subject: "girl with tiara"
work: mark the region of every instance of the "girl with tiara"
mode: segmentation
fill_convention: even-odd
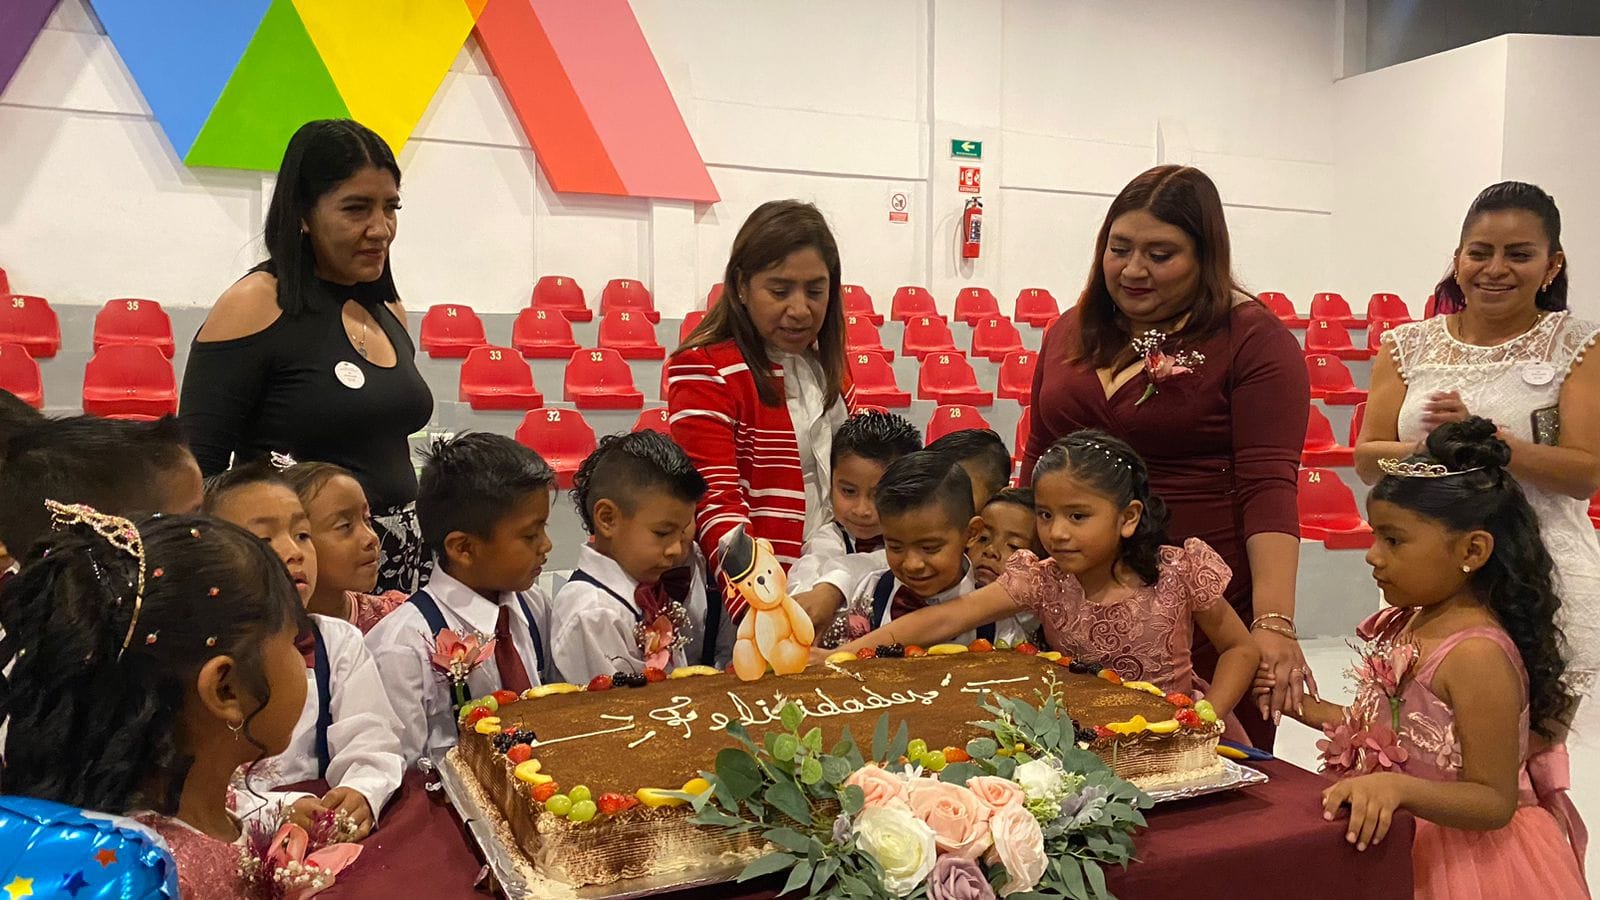
[[[1513,897],[1588,898],[1581,867],[1583,826],[1563,792],[1541,792],[1528,772],[1529,749],[1563,729],[1573,704],[1557,618],[1561,604],[1552,587],[1553,562],[1541,539],[1538,521],[1516,479],[1506,471],[1512,453],[1489,420],[1473,417],[1436,428],[1427,438],[1425,454],[1380,463],[1385,475],[1372,490],[1367,509],[1377,540],[1366,558],[1389,606],[1364,622],[1355,702],[1348,708],[1312,698],[1294,715],[1327,734],[1321,743],[1325,770],[1344,779],[1322,794],[1327,819],[1347,817],[1345,840],[1362,850],[1385,839],[1396,810],[1405,809],[1418,819],[1412,848],[1416,897],[1464,900]],[[1273,686],[1265,679],[1256,686],[1258,694]]]
[[[1175,547],[1167,537],[1165,505],[1150,490],[1146,464],[1127,444],[1099,431],[1080,431],[1056,441],[1039,458],[1033,473],[1034,514],[1038,538],[1047,555],[1041,559],[1028,549],[1012,553],[997,581],[970,594],[908,614],[840,648],[849,651],[891,643],[930,645],[1026,610],[1036,616],[1051,647],[1080,661],[1101,663],[1126,680],[1149,681],[1172,693],[1202,690],[1217,716],[1226,719],[1249,688],[1259,656],[1240,617],[1222,598],[1230,577],[1229,566],[1199,538]],[[1195,674],[1189,648],[1197,625],[1221,652],[1214,684],[1207,686]],[[1236,720],[1228,720],[1230,739],[1247,740]]]
[[[227,808],[230,777],[238,766],[285,750],[305,700],[304,660],[295,645],[305,617],[286,569],[265,544],[241,528],[197,516],[155,517],[141,523],[51,502],[57,532],[38,544],[23,570],[0,587],[0,671],[0,711],[11,718],[5,749],[4,792],[132,818],[163,837],[177,860],[181,896],[226,899],[251,895],[250,877],[241,863],[241,826]],[[335,872],[360,851],[351,844],[347,850],[321,858]]]

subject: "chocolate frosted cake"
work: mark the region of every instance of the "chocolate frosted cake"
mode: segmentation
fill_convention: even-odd
[[[967,741],[988,734],[976,723],[992,717],[978,707],[987,691],[1037,702],[1044,691],[1054,691],[1080,727],[1083,742],[1124,778],[1145,787],[1202,777],[1221,768],[1215,749],[1222,729],[1206,705],[1141,684],[1122,685],[1043,655],[990,652],[852,661],[747,683],[722,673],[670,678],[638,686],[596,691],[559,686],[542,690],[569,690],[501,705],[486,719],[480,712],[464,729],[456,758],[505,817],[511,841],[543,878],[578,886],[669,873],[759,855],[764,848],[758,836],[690,824],[689,809],[659,792],[689,789],[702,770],[709,770],[718,751],[735,743],[724,731],[730,722],[740,722],[757,738],[774,728],[785,700],[800,705],[831,747],[847,727],[858,742],[868,741],[880,717],[909,723],[909,734],[960,759]]]

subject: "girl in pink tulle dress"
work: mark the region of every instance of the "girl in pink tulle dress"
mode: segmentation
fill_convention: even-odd
[[[927,646],[1024,610],[1035,614],[1051,647],[1078,660],[1109,667],[1125,680],[1147,681],[1177,693],[1203,692],[1220,716],[1227,716],[1249,688],[1259,657],[1242,620],[1221,598],[1232,574],[1219,555],[1198,538],[1173,547],[1166,536],[1164,503],[1150,493],[1144,461],[1123,442],[1097,431],[1081,431],[1057,441],[1038,459],[1033,478],[1038,537],[1048,556],[1042,559],[1029,551],[1016,551],[997,581],[966,596],[908,614],[842,647],[845,651],[891,643]],[[1214,684],[1206,685],[1196,677],[1189,652],[1196,624],[1221,652]],[[1230,717],[1228,737],[1243,741],[1244,731]]]
[[[1348,709],[1320,700],[1309,701],[1298,717],[1327,733],[1320,745],[1325,770],[1344,779],[1324,792],[1325,813],[1331,821],[1348,814],[1344,838],[1361,850],[1384,839],[1397,808],[1417,817],[1413,853],[1416,898],[1487,900],[1518,897],[1588,898],[1581,867],[1584,829],[1564,791],[1543,776],[1564,751],[1530,756],[1530,747],[1551,734],[1571,708],[1556,620],[1560,602],[1552,590],[1552,562],[1540,539],[1537,520],[1513,477],[1505,471],[1511,453],[1486,419],[1441,425],[1428,439],[1428,455],[1384,463],[1387,475],[1369,495],[1369,517],[1378,540],[1367,558],[1390,607],[1362,623],[1356,699]]]

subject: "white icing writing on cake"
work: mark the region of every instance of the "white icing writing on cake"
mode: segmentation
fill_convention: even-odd
[[[604,714],[600,717],[625,723],[616,727],[577,734],[545,740],[536,740],[530,745],[535,748],[570,741],[609,734],[632,730],[636,727],[634,717],[630,716],[623,717]]]
[[[656,731],[653,728],[642,736],[626,745],[628,749],[632,749],[656,736]]]
[[[869,688],[863,688],[864,700],[851,697],[837,701],[818,688],[814,692],[819,700],[790,698],[808,717],[821,718],[853,714],[900,705],[914,704],[931,705],[940,692],[935,690],[924,693],[910,690],[883,695]],[[736,695],[729,691],[728,696],[739,713],[737,721],[747,727],[769,724],[779,720],[779,714],[764,700],[754,701],[760,713]],[[711,712],[711,731],[724,730],[734,720],[720,712]],[[783,698],[779,697],[774,705],[781,710]]]
[[[671,705],[650,710],[649,716],[669,727],[681,727],[683,731],[682,737],[686,740],[692,736],[692,722],[698,719],[698,713],[692,708],[692,698],[679,695],[672,698]]]
[[[961,692],[980,693],[987,693],[986,687],[992,685],[1018,683],[1031,680],[1031,676],[1023,676],[1015,678],[968,682],[961,688]]]

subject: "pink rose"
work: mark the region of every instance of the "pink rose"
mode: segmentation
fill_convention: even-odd
[[[901,776],[889,773],[877,765],[869,764],[852,773],[845,781],[845,785],[853,785],[862,789],[865,797],[864,808],[883,808],[892,806],[907,807],[907,790],[905,782]]]
[[[982,804],[989,808],[991,814],[996,813],[1008,806],[1025,804],[1026,796],[1020,786],[1008,779],[996,776],[984,775],[968,779],[966,786]]]
[[[1008,879],[1000,891],[1001,896],[1027,891],[1036,885],[1044,873],[1047,863],[1041,826],[1031,812],[1021,805],[1011,805],[995,813],[989,823],[994,846],[989,855],[1003,865]]]
[[[933,830],[938,851],[976,860],[991,844],[988,826],[991,812],[968,788],[930,778],[917,778],[909,784],[909,802],[912,812]]]

